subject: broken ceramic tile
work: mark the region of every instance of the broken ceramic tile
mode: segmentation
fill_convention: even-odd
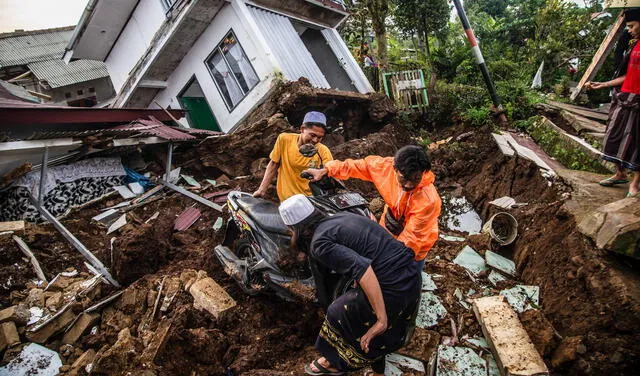
[[[497,286],[498,282],[503,281],[507,280],[506,279],[503,275],[499,273],[494,270],[493,270],[489,273],[488,278],[488,279],[493,286]]]
[[[43,309],[39,307],[33,306],[35,307],[30,307],[29,310],[31,315],[29,321],[27,322],[27,326],[29,326],[36,323],[37,322],[43,317],[44,313]]]
[[[180,174],[181,168],[182,167],[177,167],[177,168],[170,171],[168,175],[168,177],[166,173],[162,175],[162,178],[166,181],[171,182],[169,183],[176,184],[179,180],[181,176]]]
[[[398,367],[391,363],[387,362],[386,361],[385,368],[385,376],[401,376],[404,374],[403,373]]]
[[[527,310],[539,308],[539,286],[534,286],[518,285],[512,288],[500,291],[500,295],[504,296],[516,312],[521,313]]]
[[[437,296],[431,292],[424,292],[421,296],[419,312],[416,321],[416,326],[426,329],[436,325],[440,319],[446,316],[447,312]]]
[[[489,349],[489,346],[486,340],[487,339],[485,339],[481,337],[477,337],[473,338],[470,338],[466,339],[466,341],[478,347],[486,349]]]
[[[505,209],[511,209],[516,203],[515,199],[512,198],[508,196],[504,196],[502,197],[494,200],[490,202],[489,203],[489,204]]]
[[[451,236],[450,235],[440,234],[439,237],[447,241],[457,242],[461,242],[467,240],[463,237]]]
[[[491,251],[487,250],[485,254],[486,264],[493,268],[503,272],[511,276],[516,276],[516,268],[515,263],[511,260]]]
[[[432,279],[430,275],[424,272],[422,272],[422,290],[425,291],[433,291],[437,289],[437,285],[435,283]]]
[[[393,353],[386,356],[385,360],[389,363],[398,366],[411,369],[420,372],[425,372],[425,368],[423,363],[421,361],[395,353]]]
[[[24,347],[20,353],[6,365],[0,369],[0,375],[27,375],[50,376],[54,376],[59,374],[59,368],[63,365],[58,353],[38,344],[30,343]]]
[[[460,289],[458,288],[456,288],[454,292],[454,296],[458,299],[458,301],[465,309],[469,310],[471,307],[464,299],[463,295]]]
[[[456,257],[453,261],[454,263],[459,265],[470,271],[472,273],[477,276],[481,272],[488,270],[484,258],[479,254],[475,250],[469,246],[465,246]]]
[[[205,179],[208,183],[215,187],[217,183],[216,184],[216,180],[210,179]]]
[[[111,224],[107,231],[107,235],[117,230],[127,224],[126,215],[126,214],[121,215],[116,221]]]
[[[471,349],[464,347],[456,347],[444,346],[440,345],[438,349],[438,356],[436,368],[436,376],[487,376],[487,371],[486,362]]]
[[[190,185],[196,188],[201,188],[201,186],[197,181],[197,180],[192,177],[188,175],[181,175],[182,178]]]

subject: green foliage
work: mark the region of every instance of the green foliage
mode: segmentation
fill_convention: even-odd
[[[564,139],[554,130],[545,126],[541,117],[536,116],[529,119],[513,123],[516,127],[528,133],[545,152],[556,159],[565,166],[570,169],[587,171],[599,173],[608,173],[608,170],[601,165],[598,160],[573,144]]]
[[[485,125],[491,124],[491,119],[489,109],[488,107],[482,107],[478,108],[470,108],[466,110],[461,113],[461,118],[466,124],[479,127]]]

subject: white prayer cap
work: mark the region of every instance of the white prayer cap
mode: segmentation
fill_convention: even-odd
[[[279,207],[279,211],[285,225],[290,226],[300,223],[311,215],[314,211],[314,206],[304,194],[296,194],[282,202]]]

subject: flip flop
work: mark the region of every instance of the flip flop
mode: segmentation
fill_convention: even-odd
[[[626,179],[616,179],[612,177],[610,177],[599,182],[600,185],[603,186],[608,187],[620,184],[624,184],[630,182]]]
[[[638,197],[640,194],[640,190],[639,192],[633,193],[633,194],[629,192],[627,193],[625,197],[627,198]]]
[[[345,372],[337,371],[332,371],[324,367],[319,363],[317,359],[312,362],[315,367],[320,371],[316,372],[312,370],[309,364],[306,364],[304,369],[306,374],[314,376],[324,375],[329,376],[338,376],[345,375]]]

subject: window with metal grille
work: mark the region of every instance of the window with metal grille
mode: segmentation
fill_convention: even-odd
[[[181,0],[160,0],[164,7],[166,12],[167,11],[170,10],[174,5],[180,1]]]
[[[252,88],[256,86],[260,81],[256,73],[232,30],[230,30],[205,61],[208,68],[218,89],[222,96],[226,105],[230,112],[236,107]]]

